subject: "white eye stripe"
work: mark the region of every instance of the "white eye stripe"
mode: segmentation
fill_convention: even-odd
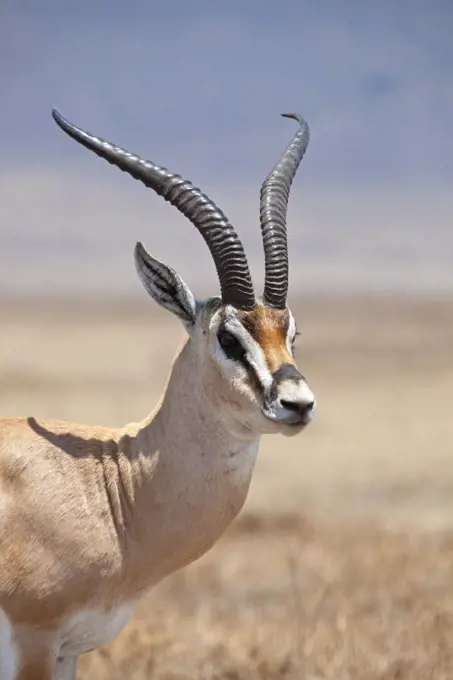
[[[273,378],[267,366],[264,353],[259,344],[246,329],[238,318],[234,309],[226,307],[224,319],[224,326],[227,331],[232,333],[242,344],[247,354],[247,360],[253,368],[263,388],[268,389],[272,383]]]
[[[294,317],[290,311],[289,314],[289,321],[287,333],[286,338],[286,343],[288,350],[291,355],[293,352],[293,345],[296,335],[296,325]]]

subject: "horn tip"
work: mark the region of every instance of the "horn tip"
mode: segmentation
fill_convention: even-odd
[[[51,111],[52,119],[56,122],[58,126],[63,128],[67,122],[64,117],[56,107],[53,107]]]
[[[300,123],[301,125],[304,120],[301,114],[294,112],[291,112],[287,113],[282,113],[281,116],[287,118],[293,119]]]

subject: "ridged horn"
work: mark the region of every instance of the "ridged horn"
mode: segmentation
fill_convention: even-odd
[[[287,207],[291,185],[297,170],[306,150],[309,140],[309,126],[302,116],[296,113],[280,114],[285,117],[294,119],[299,122],[300,126],[292,140],[283,153],[277,163],[265,179],[261,187],[260,196],[260,220],[265,257],[265,285],[263,299],[266,304],[275,308],[284,309],[286,305],[289,272],[286,223]]]
[[[55,108],[51,111],[53,118],[60,128],[77,142],[141,182],[173,205],[192,222],[204,239],[212,255],[219,280],[223,302],[244,310],[252,309],[256,303],[250,272],[243,246],[234,228],[227,218],[211,199],[178,174],[174,174],[164,167],[160,167],[151,161],[142,159],[124,149],[92,135],[69,122]]]

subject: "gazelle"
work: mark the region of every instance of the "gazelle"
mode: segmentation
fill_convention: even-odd
[[[182,177],[79,129],[53,110],[54,121],[73,139],[161,195],[187,217],[200,232],[211,252],[218,274],[222,296],[199,302],[175,271],[149,254],[139,242],[135,249],[135,263],[139,277],[151,298],[181,319],[188,336],[174,362],[164,394],[155,411],[141,422],[114,429],[24,418],[0,418],[0,680],[74,680],[78,655],[109,642],[127,625],[134,602],[157,582],[201,556],[214,544],[240,510],[246,498],[261,436],[266,433],[296,434],[310,422],[316,400],[295,364],[293,349],[297,325],[286,303],[288,284],[286,213],[291,184],[309,141],[308,125],[299,114],[283,114],[300,122],[296,134],[261,186],[260,217],[265,256],[265,282],[263,298],[256,298],[245,253],[235,229],[215,203]]]

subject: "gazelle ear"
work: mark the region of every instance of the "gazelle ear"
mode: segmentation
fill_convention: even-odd
[[[135,246],[134,256],[136,269],[144,287],[151,297],[160,305],[178,316],[187,328],[191,327],[196,321],[196,302],[194,296],[181,278],[173,269],[151,256],[139,241]]]

